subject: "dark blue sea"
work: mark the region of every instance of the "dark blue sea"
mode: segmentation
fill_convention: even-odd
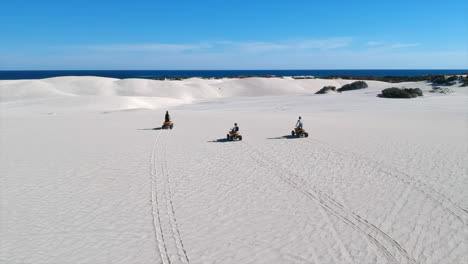
[[[265,75],[288,76],[309,76],[324,77],[332,75],[372,76],[415,76],[431,74],[433,75],[444,74],[458,74],[467,73],[468,69],[453,69],[423,70],[425,69],[415,70],[395,69],[393,70],[49,70],[27,71],[0,71],[0,80],[35,79],[39,79],[64,76],[94,76],[116,78],[122,79],[129,78],[163,78],[186,77],[201,77],[205,78],[228,77],[243,75],[251,75],[258,76]]]

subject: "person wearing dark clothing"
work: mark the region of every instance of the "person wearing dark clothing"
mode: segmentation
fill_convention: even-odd
[[[170,120],[170,116],[168,112],[169,111],[166,111],[165,118],[165,122],[169,122]]]
[[[239,132],[239,128],[237,124],[238,123],[235,123],[233,129],[232,127],[232,132],[235,133]]]

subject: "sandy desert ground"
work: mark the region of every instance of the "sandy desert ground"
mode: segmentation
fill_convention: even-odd
[[[431,86],[425,82],[392,84],[368,80],[369,89],[319,95],[313,94],[325,85],[341,86],[352,81],[343,80],[259,78],[208,80],[194,78],[181,81],[126,80],[92,77],[62,77],[38,80],[0,81],[0,181],[0,263],[61,263],[323,263],[468,263],[468,87],[453,86],[454,94],[429,94]],[[385,99],[377,96],[384,87],[421,87],[425,96],[412,99]],[[289,138],[299,114],[303,119],[309,138]],[[226,133],[235,121],[239,124],[243,140],[236,142],[225,141]],[[166,110],[170,111],[174,124],[173,130],[159,130]]]

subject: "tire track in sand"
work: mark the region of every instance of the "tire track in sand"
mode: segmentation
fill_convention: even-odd
[[[448,197],[439,191],[429,185],[398,169],[391,165],[382,162],[378,162],[370,158],[366,158],[365,155],[353,151],[345,150],[340,151],[335,147],[330,144],[317,139],[311,139],[318,143],[325,146],[335,154],[346,157],[352,156],[369,163],[373,164],[376,169],[384,174],[397,179],[401,181],[410,188],[413,188],[420,192],[442,208],[460,221],[466,227],[468,223],[468,211],[453,201]],[[316,145],[306,139],[307,144]],[[386,169],[382,168],[384,165]]]
[[[151,187],[153,227],[158,248],[160,258],[163,264],[180,263],[189,264],[189,259],[182,241],[175,213],[175,208],[172,199],[172,192],[170,188],[170,182],[167,161],[167,144],[169,131],[160,130],[155,139],[151,155]],[[158,151],[162,155],[155,155]]]
[[[226,170],[228,170],[234,167],[238,167],[239,162],[238,158],[233,163],[233,157],[242,157],[246,154],[241,146],[243,146],[245,142],[226,142],[221,144],[216,143],[222,147],[218,149],[217,155],[223,157],[221,160],[217,160],[215,163],[211,162],[212,166],[217,169],[215,174],[222,174]],[[283,261],[278,262],[281,263],[289,259],[286,263],[294,263],[290,261],[293,260],[295,264],[299,259],[301,263],[308,263],[307,259],[300,255],[289,252],[285,252],[281,247],[276,246],[269,240],[263,239],[259,237],[255,237],[254,241],[248,242],[244,241],[240,239],[234,239],[229,241],[235,244],[248,247],[258,251],[257,253],[263,251],[268,250],[280,255]],[[314,263],[320,264],[321,263],[318,259],[318,255],[315,249],[311,247]],[[236,259],[233,263],[243,263]],[[210,142],[216,142],[215,140]]]
[[[164,142],[163,152],[162,159],[163,157],[162,164],[162,176],[164,177],[166,185],[165,192],[167,212],[168,212],[170,222],[172,229],[172,233],[178,252],[179,258],[181,262],[186,264],[190,263],[188,256],[182,241],[180,232],[176,217],[175,208],[173,202],[170,178],[169,172],[167,164],[167,147],[169,131],[165,131],[166,136],[166,140]]]
[[[313,186],[296,174],[286,169],[279,165],[273,160],[267,157],[259,151],[254,146],[249,146],[251,150],[249,156],[260,165],[270,170],[293,188],[302,193],[307,197],[317,202],[321,207],[364,235],[373,244],[374,244],[391,263],[417,263],[400,244],[383,231],[359,215],[351,211],[331,197]]]
[[[170,261],[166,244],[161,221],[160,202],[156,190],[156,165],[155,154],[158,142],[162,131],[160,130],[156,137],[153,144],[150,161],[151,188],[151,199],[152,209],[153,229],[156,241],[158,248],[158,252],[161,260],[163,264],[167,264],[171,262]]]

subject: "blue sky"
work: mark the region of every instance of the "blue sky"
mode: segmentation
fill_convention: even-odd
[[[0,70],[115,69],[379,69],[405,68],[434,69],[468,69],[468,1],[450,0],[446,1],[416,0],[371,1],[353,0],[304,1],[222,0],[160,0],[118,1],[59,0],[27,1],[17,0],[13,1],[3,1],[0,7]]]

